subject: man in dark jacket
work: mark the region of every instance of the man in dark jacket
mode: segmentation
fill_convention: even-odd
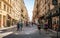
[[[17,24],[17,31],[19,31],[20,26],[19,25],[19,21]]]

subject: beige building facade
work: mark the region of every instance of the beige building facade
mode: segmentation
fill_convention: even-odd
[[[5,0],[0,0],[0,27],[6,26],[7,20],[6,22],[7,18],[7,13],[8,13],[12,12],[8,10],[8,6],[9,8],[13,7],[10,5],[11,1]]]
[[[57,30],[55,28],[59,27],[60,29],[60,21],[59,23],[60,15],[59,17],[60,13],[59,15],[60,11],[60,0],[35,0],[35,3],[33,11],[33,21],[35,21],[36,19],[36,21],[41,20],[39,21],[44,20],[44,21],[48,20],[49,27],[48,25],[48,27],[52,29]],[[54,3],[54,1],[55,1],[55,2]],[[38,19],[39,20],[37,20],[37,19]],[[58,25],[55,25],[56,24]]]
[[[37,20],[37,22],[39,18],[42,17],[46,14],[47,14],[49,8],[48,3],[49,5],[49,1],[47,0],[35,0],[35,2],[33,12],[33,20]]]
[[[0,0],[0,27],[7,27],[7,26],[10,26],[16,23],[16,22],[21,20],[21,17],[23,17],[21,16],[21,13],[26,15],[27,12],[23,0]],[[21,12],[22,9],[25,10],[25,11]],[[25,13],[22,12],[25,12]],[[26,12],[25,11],[26,11]]]
[[[28,12],[24,3],[23,0],[20,1],[22,1],[21,4],[21,20],[23,23],[27,21],[28,23],[29,19],[28,16]]]

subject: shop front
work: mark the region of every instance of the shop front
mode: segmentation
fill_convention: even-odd
[[[6,27],[6,16],[3,16],[3,26]]]
[[[59,16],[54,16],[56,17],[52,17],[52,29],[56,31],[58,30],[59,22]]]
[[[10,20],[11,18],[8,14],[7,17],[7,25],[9,28],[10,24]]]

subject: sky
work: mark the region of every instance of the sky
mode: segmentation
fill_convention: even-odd
[[[34,5],[34,0],[24,0],[24,2],[28,12],[29,19],[31,22],[32,18],[33,12],[32,13]]]

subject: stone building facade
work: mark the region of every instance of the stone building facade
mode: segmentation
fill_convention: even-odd
[[[11,26],[11,25],[16,24],[17,21],[20,21],[22,16],[21,16],[21,12],[22,14],[25,14],[25,17],[27,17],[26,14],[27,12],[23,0],[0,0],[0,27],[7,27],[7,26]],[[25,10],[25,11],[23,11],[23,12],[21,11],[22,9]],[[23,12],[25,12],[25,13],[23,13]],[[25,12],[26,11],[26,12]]]
[[[33,11],[33,20],[35,21],[35,19],[39,19],[37,20],[36,21],[41,20],[39,21],[44,20],[44,21],[48,20],[48,22],[49,26],[47,26],[51,29],[56,30],[57,27],[60,28],[60,21],[59,23],[60,19],[60,0],[35,0],[35,3]]]

